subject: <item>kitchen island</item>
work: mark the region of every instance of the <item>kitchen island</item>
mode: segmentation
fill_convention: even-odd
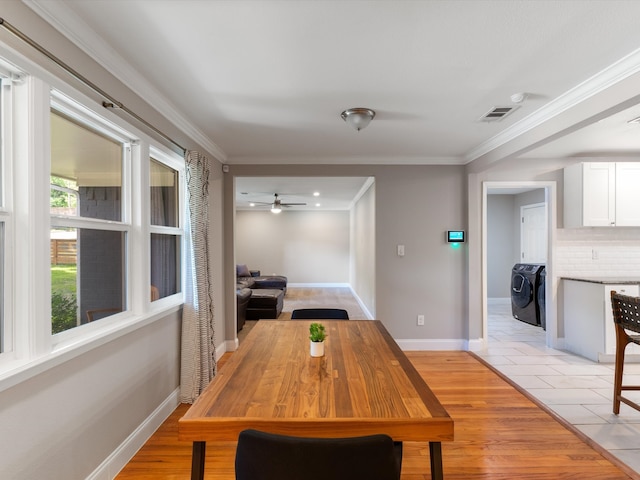
[[[612,290],[629,296],[640,296],[640,278],[614,277],[562,277],[564,304],[563,308],[564,348],[571,352],[597,362],[613,362],[615,358],[615,330],[613,321],[610,294]],[[640,347],[636,345],[630,345],[627,349],[627,357],[629,361],[640,361]]]

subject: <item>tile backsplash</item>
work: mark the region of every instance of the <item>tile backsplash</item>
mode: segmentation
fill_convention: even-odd
[[[592,228],[558,229],[556,238],[555,261],[555,275],[560,276],[578,276],[619,277],[623,278],[630,277],[640,278],[640,228],[614,227],[612,228]]]

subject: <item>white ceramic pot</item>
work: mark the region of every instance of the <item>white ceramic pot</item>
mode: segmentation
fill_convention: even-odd
[[[310,341],[310,353],[311,357],[320,357],[324,356],[324,342],[316,342]]]

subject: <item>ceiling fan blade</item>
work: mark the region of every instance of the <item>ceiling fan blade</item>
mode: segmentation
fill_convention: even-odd
[[[280,205],[285,206],[289,206],[304,205],[308,205],[305,203],[280,203]]]

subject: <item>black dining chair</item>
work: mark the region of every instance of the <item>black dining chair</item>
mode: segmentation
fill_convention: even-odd
[[[634,343],[640,345],[640,298],[619,294],[615,291],[611,291],[611,301],[616,334],[616,347],[614,380],[613,413],[618,415],[620,410],[620,403],[622,402],[635,409],[640,411],[640,405],[622,395],[622,391],[640,390],[640,385],[631,385],[627,384],[623,385],[623,374],[625,349],[629,343]]]
[[[292,311],[291,319],[326,319],[349,320],[348,312],[344,309],[330,308],[306,308],[304,309],[296,309]]]
[[[317,438],[295,437],[269,433],[253,430],[243,430],[239,436],[235,460],[236,480],[400,480],[402,454],[402,444],[383,434],[348,438]]]

